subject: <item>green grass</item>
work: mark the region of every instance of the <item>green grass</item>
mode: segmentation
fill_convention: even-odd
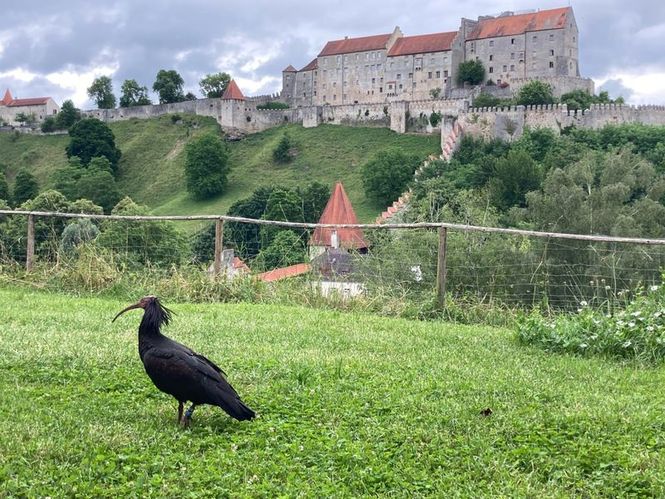
[[[200,305],[169,303],[178,315],[167,333],[220,363],[245,401],[260,414],[255,422],[235,422],[215,407],[198,408],[190,431],[175,425],[176,403],[151,385],[138,358],[136,334],[140,313],[135,311],[111,325],[112,316],[128,303],[94,298],[76,298],[4,288],[0,292],[3,317],[0,332],[0,496],[191,497],[333,497],[386,496],[480,497],[659,496],[665,495],[665,423],[663,419],[665,369],[551,354],[518,346],[508,330],[421,322],[267,305]],[[488,406],[494,411],[490,418],[479,415]]]
[[[174,124],[168,115],[154,119],[142,120],[134,119],[110,124],[123,155],[119,165],[119,184],[121,191],[140,203],[148,205],[155,214],[206,214],[225,213],[233,202],[249,196],[257,187],[281,184],[292,187],[317,180],[331,186],[338,180],[343,182],[360,220],[365,222],[372,221],[384,208],[365,198],[359,168],[378,151],[393,147],[425,157],[440,150],[439,137],[432,135],[400,135],[383,128],[356,128],[328,125],[308,129],[294,125],[283,126],[248,136],[242,141],[229,143],[232,171],[229,178],[229,188],[222,196],[203,202],[193,200],[186,192],[184,176],[185,145],[194,137],[202,133],[218,130],[218,124],[211,118],[185,116],[184,123]],[[7,165],[10,183],[20,168],[26,167],[35,174],[42,188],[52,187],[52,175],[56,169],[66,164],[65,148],[69,136],[34,136],[22,135],[17,138],[5,132],[0,136],[0,163]],[[298,152],[296,158],[287,165],[274,164],[271,153],[286,130],[290,134]],[[189,126],[193,120],[197,123],[196,127]]]

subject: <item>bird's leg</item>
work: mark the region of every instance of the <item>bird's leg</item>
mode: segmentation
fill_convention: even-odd
[[[179,401],[178,412],[178,423],[181,423],[182,421],[183,412],[184,404],[182,401]]]
[[[196,406],[196,404],[192,403],[192,404],[187,410],[184,415],[182,419],[182,426],[185,427],[189,427],[191,420],[192,415]]]

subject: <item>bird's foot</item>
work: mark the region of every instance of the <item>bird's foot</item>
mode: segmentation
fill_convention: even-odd
[[[190,426],[191,422],[191,418],[195,408],[195,404],[192,404],[187,410],[183,416],[180,421],[180,423],[183,428],[187,428]]]

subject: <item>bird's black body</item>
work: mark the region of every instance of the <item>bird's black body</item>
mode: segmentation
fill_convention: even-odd
[[[204,404],[217,405],[237,420],[248,420],[254,417],[255,413],[243,403],[236,391],[227,381],[224,373],[216,364],[185,346],[163,335],[160,330],[161,324],[168,325],[171,318],[171,312],[160,304],[156,297],[145,297],[137,304],[127,308],[123,312],[132,308],[144,308],[144,313],[139,329],[139,354],[148,375],[158,389],[174,397],[179,403],[179,420],[184,425],[188,424],[194,406]],[[192,406],[182,419],[182,406],[187,401],[192,402]]]

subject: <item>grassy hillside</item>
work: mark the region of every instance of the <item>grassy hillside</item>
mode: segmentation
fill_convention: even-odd
[[[342,180],[361,221],[370,221],[385,207],[376,205],[365,199],[360,178],[360,166],[379,150],[394,147],[423,156],[439,151],[438,136],[400,135],[386,129],[372,128],[352,128],[328,125],[310,129],[292,125],[272,129],[229,144],[232,171],[227,192],[217,198],[203,202],[196,202],[187,195],[184,184],[184,147],[193,138],[202,133],[219,130],[216,122],[210,118],[186,117],[182,123],[174,124],[167,115],[157,119],[124,121],[111,124],[117,144],[122,151],[118,180],[122,190],[138,202],[149,205],[156,214],[177,214],[224,213],[234,201],[248,196],[258,186],[281,184],[292,186],[315,180],[330,185],[338,180]],[[68,136],[21,136],[17,138],[10,134],[0,134],[0,162],[8,166],[10,183],[18,169],[25,167],[34,172],[43,188],[52,186],[52,172],[66,163],[64,149],[68,141]],[[289,133],[298,151],[297,157],[288,165],[274,164],[271,153],[285,131]]]
[[[137,334],[140,312],[130,312],[111,325],[110,319],[129,303],[95,298],[83,299],[0,288],[0,308],[5,311],[0,336],[0,438],[0,496],[165,497],[197,496],[224,497],[663,497],[665,490],[662,407],[665,402],[665,369],[548,354],[516,345],[508,330],[411,321],[280,306],[170,304],[177,314],[166,333],[218,362],[245,401],[260,415],[254,422],[231,421],[220,409],[208,406],[196,409],[190,431],[176,427],[176,401],[153,387],[137,355]],[[490,407],[489,417],[480,413]]]

